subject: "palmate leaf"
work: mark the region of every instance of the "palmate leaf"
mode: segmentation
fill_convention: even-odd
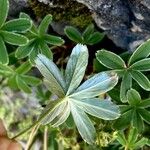
[[[65,95],[68,95],[74,91],[78,86],[82,80],[85,73],[85,70],[87,66],[88,62],[88,52],[87,47],[79,44],[78,45],[74,47],[70,57],[68,61],[67,66],[65,72],[65,76],[67,87],[67,94]]]
[[[6,22],[2,28],[2,30],[5,30],[9,32],[25,32],[31,28],[32,22],[28,19],[22,18],[18,18],[20,19],[14,19],[7,22]]]
[[[0,0],[0,27],[2,27],[6,20],[8,14],[9,6],[9,0]]]
[[[68,61],[66,74],[69,75],[67,79],[67,76],[65,81],[62,76],[59,70],[53,62],[42,55],[38,55],[38,57],[36,60],[36,64],[41,73],[44,77],[45,83],[47,87],[59,100],[50,101],[49,103],[43,111],[39,118],[39,122],[40,120],[43,125],[50,123],[54,127],[58,126],[65,122],[71,113],[73,117],[75,123],[81,136],[84,140],[90,144],[93,144],[95,140],[95,129],[92,123],[86,113],[97,117],[102,119],[111,120],[115,119],[119,117],[119,112],[118,107],[109,101],[101,101],[97,99],[94,99],[94,97],[111,89],[117,84],[118,78],[115,73],[111,72],[103,72],[96,75],[91,78],[84,83],[78,88],[77,87],[80,83],[83,77],[85,71],[85,68],[87,64],[87,60],[82,64],[81,55],[82,53],[82,60],[84,55],[87,56],[84,58],[88,60],[88,55],[87,50],[85,46],[78,44],[74,49],[72,53],[69,61]],[[71,93],[66,91],[72,86]],[[69,81],[69,87],[66,87],[66,81]],[[78,80],[79,76],[83,76],[82,77],[79,82]],[[74,76],[77,74],[78,78]],[[77,65],[80,65],[79,69]],[[72,82],[78,82],[75,84]]]
[[[96,57],[98,61],[108,68],[113,69],[122,69],[126,68],[125,62],[124,62],[122,58],[114,53],[104,50],[100,50],[96,53]]]
[[[93,144],[95,140],[95,136],[96,132],[94,127],[92,123],[89,118],[83,110],[73,103],[70,103],[71,108],[71,112],[75,123],[77,127],[80,134],[85,141],[90,144]]]
[[[130,58],[128,64],[131,65],[137,61],[138,61],[147,57],[150,55],[150,40],[147,41],[138,47],[134,52]]]
[[[87,98],[91,98],[97,96],[110,90],[117,84],[118,80],[118,78],[116,74],[112,72],[102,72],[100,73],[99,73],[95,75],[86,81],[80,86],[77,89],[74,93],[69,96],[69,97],[74,98],[78,97],[80,99]]]
[[[64,96],[66,91],[65,92],[66,85],[65,87],[65,82],[59,70],[55,64],[53,62],[43,55],[39,54],[41,55],[38,55],[38,57],[35,62],[37,67],[45,78],[49,83],[51,90],[52,93],[57,94],[59,93],[58,97],[62,97]]]
[[[81,100],[73,99],[69,100],[71,101],[77,105],[83,110],[87,113],[93,116],[106,120],[113,120],[119,117],[119,107],[115,105],[109,100],[101,100],[97,98],[94,98],[90,99],[79,99]]]

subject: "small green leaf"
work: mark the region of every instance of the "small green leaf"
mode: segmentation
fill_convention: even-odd
[[[0,27],[2,27],[6,20],[8,14],[9,6],[9,0],[0,0]]]
[[[114,128],[120,130],[121,130],[127,127],[127,125],[128,127],[131,121],[131,117],[133,113],[133,110],[130,110],[128,111],[121,115],[122,116],[118,119],[117,119],[113,125]]]
[[[28,19],[22,18],[18,18],[20,19],[14,19],[7,22],[6,22],[2,28],[2,29],[7,31],[10,32],[25,32],[30,29],[32,24],[30,20]]]
[[[30,20],[31,22],[32,20],[31,19],[29,15],[25,13],[21,12],[19,16],[19,18],[25,18]],[[35,34],[38,34],[38,29],[37,28],[33,23],[33,21],[32,23],[32,27],[30,29],[31,32]]]
[[[146,108],[150,107],[150,98],[149,98],[145,100],[142,100],[139,106],[142,108]]]
[[[143,120],[149,124],[150,124],[150,112],[148,110],[144,109],[138,109],[138,111],[140,115],[143,119]]]
[[[125,72],[125,73],[122,80],[120,90],[120,99],[123,103],[126,102],[127,102],[127,95],[126,95],[128,90],[132,87],[132,78],[129,72]]]
[[[32,40],[27,44],[24,46],[19,46],[16,51],[15,56],[19,59],[21,59],[27,57],[30,53],[31,51],[32,53],[32,49],[33,50],[35,45],[34,40],[35,39]]]
[[[45,42],[41,42],[39,46],[40,48],[41,53],[51,59],[53,59],[53,54],[51,50]]]
[[[29,55],[29,59],[30,63],[34,66],[35,65],[35,61],[40,51],[39,46],[38,44],[34,43],[32,50]]]
[[[52,93],[57,93],[57,94],[59,93],[58,97],[59,96],[61,97],[65,95],[65,91],[66,85],[65,87],[65,82],[62,75],[61,74],[59,70],[55,64],[53,62],[43,55],[38,55],[38,57],[35,62],[36,62],[36,65],[38,69],[39,69],[41,73],[46,79],[49,83],[49,90],[50,88]]]
[[[105,93],[110,90],[117,84],[118,80],[117,74],[116,74],[113,72],[102,72],[100,73],[99,73],[95,75],[86,81],[79,87],[77,89],[74,93],[70,95],[70,97],[82,99],[83,98],[91,98],[99,95],[103,93]]]
[[[144,123],[140,115],[137,110],[133,110],[133,112],[131,122],[132,126],[136,128],[136,130],[137,128],[139,132],[142,132],[144,129]],[[130,117],[131,117],[131,116],[130,115]]]
[[[50,14],[46,15],[40,24],[38,30],[39,28],[39,34],[41,34],[41,35],[46,33],[48,29],[48,27],[52,20],[52,15],[48,15]]]
[[[124,131],[119,131],[117,134],[117,139],[121,145],[124,145],[122,146],[126,145],[127,141],[126,142],[126,138],[123,132]]]
[[[116,55],[116,54],[106,50],[100,50],[96,53],[96,57],[99,62],[105,66],[111,69],[122,69],[126,68],[125,62],[124,62],[120,56]]]
[[[27,84],[32,86],[36,86],[40,84],[41,80],[35,77],[27,75],[21,75],[22,80]]]
[[[130,89],[127,93],[127,97],[128,101],[131,106],[135,106],[139,104],[141,100],[140,94],[135,90],[134,89]]]
[[[84,111],[74,104],[75,103],[70,102],[71,110],[71,114],[72,112],[73,118],[75,123],[82,138],[89,144],[94,144],[96,131],[95,130],[95,129],[92,123],[89,118]]]
[[[0,63],[0,75],[7,76],[11,76],[14,72],[14,70],[13,70],[8,66]]]
[[[148,91],[150,91],[150,82],[148,78],[142,73],[139,71],[133,71],[135,70],[131,71],[132,78],[145,90]]]
[[[60,37],[52,35],[46,35],[43,37],[46,42],[51,45],[62,46],[60,45],[64,44],[64,40]]]
[[[1,33],[5,42],[6,42],[13,45],[20,45],[18,46],[24,45],[28,43],[28,40],[25,36],[15,33],[5,31],[1,31]]]
[[[129,67],[132,69],[142,71],[150,71],[150,58],[146,58],[141,60],[136,62]]]
[[[90,35],[88,39],[87,38],[86,42],[88,45],[93,45],[99,42],[104,38],[104,34],[99,32],[94,32],[94,33]]]
[[[0,37],[0,62],[3,64],[8,64],[9,60],[7,50],[4,42],[1,36]]]
[[[16,79],[16,74],[12,74],[10,77],[9,75],[10,79],[9,77],[7,82],[10,87],[14,89],[18,89],[18,87]]]
[[[134,144],[136,141],[138,137],[138,132],[136,128],[131,128],[129,133],[128,136],[128,143],[130,143],[130,145],[134,145]]]
[[[26,93],[31,93],[31,89],[30,88],[19,75],[15,77],[17,78],[16,79],[19,90],[20,89]]]
[[[137,61],[138,61],[147,57],[150,55],[150,40],[147,41],[138,47],[134,52],[130,58],[128,64],[131,65]]]
[[[15,70],[18,74],[24,74],[28,72],[32,67],[32,66],[29,61],[27,61],[24,63]]]
[[[78,86],[82,80],[84,76],[86,67],[87,67],[88,61],[88,50],[86,46],[79,44],[78,45],[74,47],[70,57],[68,61],[65,73],[65,77],[68,90],[67,91],[67,95],[68,95],[74,91]]]
[[[85,41],[89,38],[89,37],[94,31],[94,25],[92,24],[90,24],[84,31],[82,35]]]
[[[121,113],[123,114],[128,111],[132,109],[132,106],[128,105],[119,105]]]
[[[134,146],[135,149],[140,148],[146,145],[148,140],[149,139],[143,138],[142,139],[135,143]]]
[[[79,100],[75,99],[71,99],[72,102],[75,103],[83,110],[89,114],[96,117],[106,120],[113,120],[119,117],[120,115],[119,111],[119,107],[114,104],[109,100],[102,100],[95,98],[91,98],[93,99],[81,99]]]
[[[77,43],[82,43],[83,41],[81,33],[75,28],[71,26],[67,26],[64,31],[68,38],[73,41]]]

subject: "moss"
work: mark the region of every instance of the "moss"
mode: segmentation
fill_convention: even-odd
[[[56,21],[60,21],[69,22],[70,24],[80,28],[84,28],[89,24],[92,22],[91,12],[88,9],[88,8],[81,4],[77,2],[70,0],[58,0],[60,1],[54,0],[53,6],[55,7],[51,7],[48,5],[38,2],[38,0],[28,0],[29,4],[33,10],[36,16],[42,18],[47,14],[52,14],[53,16],[53,20]]]

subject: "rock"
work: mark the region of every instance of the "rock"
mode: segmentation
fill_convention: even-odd
[[[139,45],[144,41],[150,38],[150,0],[72,0],[72,1],[69,6],[72,10],[77,5],[73,6],[75,1],[76,1],[83,4],[88,7],[91,12],[92,10],[92,15],[97,25],[100,29],[103,29],[106,34],[117,46],[122,48],[126,50],[130,50],[132,51]],[[61,10],[67,10],[68,12],[68,7],[67,5],[67,9],[64,7],[63,9],[63,0],[62,2],[58,0],[37,0],[45,5],[49,5],[52,11],[54,8],[54,12],[59,11],[55,14],[60,14],[57,16],[65,16],[64,11],[62,12]],[[19,14],[18,13],[28,7],[27,0],[10,0],[10,16],[14,16]],[[64,22],[62,26],[55,21],[52,26],[55,27],[57,24],[57,31],[59,34],[60,30],[65,26]],[[78,15],[76,12],[76,17],[84,13],[79,13]],[[69,0],[67,0],[67,2],[65,1],[66,4]],[[57,5],[60,3],[62,5]],[[69,13],[70,14],[73,12]]]
[[[7,17],[12,18],[16,18],[19,14],[21,12],[28,8],[28,4],[27,1],[29,0],[9,0],[10,5],[9,10],[9,16]]]
[[[99,27],[104,30],[108,37],[118,46],[124,49],[133,50],[144,41],[149,38],[150,38],[150,2],[149,0],[76,0],[81,3],[82,3],[87,6],[87,7],[93,11],[93,17],[98,27]]]

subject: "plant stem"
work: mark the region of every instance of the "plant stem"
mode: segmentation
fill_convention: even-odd
[[[35,126],[32,130],[30,134],[29,139],[27,143],[27,145],[25,149],[25,150],[29,150],[31,144],[36,134],[38,129],[39,129],[40,125],[39,124]]]
[[[128,149],[127,145],[124,150],[128,150]]]
[[[20,133],[13,137],[12,138],[12,139],[16,139],[27,132],[31,129],[35,127],[37,125],[38,125],[39,122],[38,121],[34,124],[33,124],[24,130],[20,132]]]
[[[60,105],[63,101],[65,99],[59,99],[59,101],[58,99],[56,103],[56,101],[52,101],[54,102],[50,104],[54,106],[53,107],[49,109],[41,115],[41,117],[33,124],[29,127],[22,131],[11,139],[15,139],[19,137],[27,132],[36,126],[39,125],[42,120],[49,114],[53,111],[54,111],[54,109]]]
[[[48,142],[47,143],[48,139],[48,126],[45,126],[44,131],[44,145],[43,150],[47,150]]]

